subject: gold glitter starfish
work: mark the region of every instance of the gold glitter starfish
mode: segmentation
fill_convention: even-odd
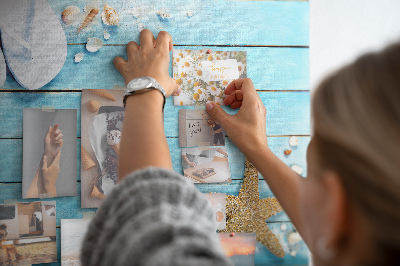
[[[266,220],[281,211],[283,210],[276,198],[271,198],[259,199],[258,172],[252,164],[246,159],[245,162],[245,176],[243,184],[238,196],[227,195],[226,216],[227,221],[225,230],[220,230],[219,232],[255,233],[256,233],[256,240],[265,246],[275,255],[279,257],[284,257],[285,253],[279,241],[266,224]]]

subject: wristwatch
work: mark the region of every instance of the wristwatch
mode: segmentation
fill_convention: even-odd
[[[140,94],[145,93],[152,90],[156,90],[160,91],[163,96],[164,100],[163,105],[163,111],[165,105],[166,99],[166,95],[165,91],[161,85],[153,78],[149,77],[142,77],[134,79],[133,80],[129,82],[124,93],[123,102],[125,108],[127,96],[128,97],[135,94]]]

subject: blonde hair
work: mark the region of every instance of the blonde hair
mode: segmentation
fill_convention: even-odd
[[[372,53],[364,55],[351,64],[344,67],[324,80],[317,89],[313,98],[314,139],[319,159],[323,167],[336,171],[340,177],[350,202],[364,214],[366,221],[370,224],[374,247],[382,264],[399,263],[400,245],[400,43],[390,46],[378,53]]]

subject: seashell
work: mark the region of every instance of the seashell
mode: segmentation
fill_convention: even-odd
[[[82,165],[84,170],[88,170],[96,166],[96,164],[92,159],[88,153],[84,148],[85,147],[81,146],[81,159]]]
[[[100,199],[104,199],[106,196],[102,193],[100,191],[97,187],[98,186],[94,185],[90,193],[90,197]]]
[[[76,33],[78,33],[85,27],[86,27],[89,22],[93,20],[95,16],[99,13],[99,10],[97,9],[91,9],[91,10],[88,15],[87,15],[85,19],[78,29]]]
[[[288,240],[288,244],[293,245],[301,241],[302,241],[302,239],[299,233],[295,232],[290,234],[289,234],[288,238],[287,242]]]
[[[100,38],[94,37],[92,38],[88,38],[87,44],[86,45],[86,49],[91,52],[96,52],[102,47],[103,43]]]
[[[101,106],[99,102],[96,100],[91,100],[89,101],[88,101],[86,105],[89,111],[94,113],[98,111]]]
[[[291,256],[294,257],[296,256],[297,252],[294,250],[293,249],[290,253]]]
[[[171,16],[165,9],[161,9],[155,13],[162,19],[169,19]]]
[[[298,138],[294,136],[293,136],[289,138],[289,145],[293,147],[297,146],[298,144]]]
[[[110,35],[107,30],[104,30],[104,31],[103,35],[105,40],[108,40],[110,37]]]
[[[281,231],[285,231],[287,228],[288,227],[284,224],[281,224],[280,227]]]
[[[145,27],[145,25],[141,22],[139,23],[138,24],[138,31],[141,32]]]
[[[67,6],[65,10],[62,13],[62,19],[65,24],[69,25],[73,23],[78,19],[80,12],[80,11],[79,7],[72,5],[68,6]]]
[[[102,20],[104,24],[109,25],[115,25],[119,26],[119,16],[118,12],[109,5],[106,3],[104,6],[102,14]]]
[[[187,13],[187,14],[188,17],[192,17],[194,13],[193,12],[192,10],[188,10]]]
[[[75,55],[74,60],[77,64],[78,63],[83,60],[84,54],[83,53],[79,53]]]
[[[90,89],[91,92],[97,95],[110,100],[115,101],[117,100],[106,90],[104,89]]]
[[[303,173],[303,170],[300,166],[296,165],[292,165],[290,168],[295,172],[300,175]]]
[[[290,155],[292,151],[293,150],[285,150],[284,153],[286,155]]]

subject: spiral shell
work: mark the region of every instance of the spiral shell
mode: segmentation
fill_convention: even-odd
[[[72,5],[71,5],[67,7],[66,8],[62,13],[62,19],[65,24],[69,25],[75,22],[79,17],[80,11],[79,7]]]
[[[102,14],[102,20],[104,24],[109,25],[119,25],[119,16],[118,12],[109,5],[106,3],[104,6],[104,8]]]

